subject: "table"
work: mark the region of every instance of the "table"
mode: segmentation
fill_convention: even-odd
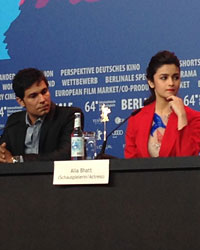
[[[0,228],[1,232],[0,249],[31,250],[76,250],[80,249],[87,250],[124,250],[128,249],[145,250],[187,250],[200,250],[200,157],[181,157],[176,158],[136,159],[127,160],[123,159],[110,160],[110,180],[108,185],[53,186],[53,162],[34,162],[19,164],[0,164]]]

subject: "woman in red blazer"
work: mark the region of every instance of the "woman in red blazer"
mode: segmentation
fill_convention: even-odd
[[[182,99],[177,96],[180,85],[180,65],[178,59],[174,53],[167,51],[160,51],[151,59],[147,69],[147,78],[149,86],[152,95],[144,102],[144,106],[140,112],[130,118],[128,124],[126,132],[125,158],[149,157],[189,156],[198,155],[200,151],[200,112],[191,109],[191,108],[184,106]]]

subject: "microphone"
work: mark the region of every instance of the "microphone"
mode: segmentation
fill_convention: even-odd
[[[110,135],[116,130],[124,124],[130,117],[134,116],[141,111],[141,108],[140,108],[136,110],[135,110],[126,118],[116,127],[106,136],[106,138],[103,143],[102,146],[100,153],[97,155],[96,159],[116,159],[118,158],[110,155],[105,154],[106,144],[107,146],[107,141]]]

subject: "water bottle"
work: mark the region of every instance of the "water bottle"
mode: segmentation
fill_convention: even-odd
[[[74,160],[83,160],[85,155],[84,150],[84,136],[83,132],[81,128],[81,113],[77,113],[73,114],[75,115],[74,125],[74,129],[71,135],[71,159]]]

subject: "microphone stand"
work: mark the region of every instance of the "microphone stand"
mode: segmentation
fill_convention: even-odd
[[[107,141],[110,135],[116,130],[124,124],[130,117],[134,116],[141,111],[141,107],[140,109],[138,109],[132,112],[131,115],[130,115],[126,118],[116,127],[105,137],[107,138],[104,138],[104,143],[103,141],[102,147],[100,152],[96,157],[95,159],[119,159],[116,157],[111,155],[105,154],[106,144],[107,146]]]

